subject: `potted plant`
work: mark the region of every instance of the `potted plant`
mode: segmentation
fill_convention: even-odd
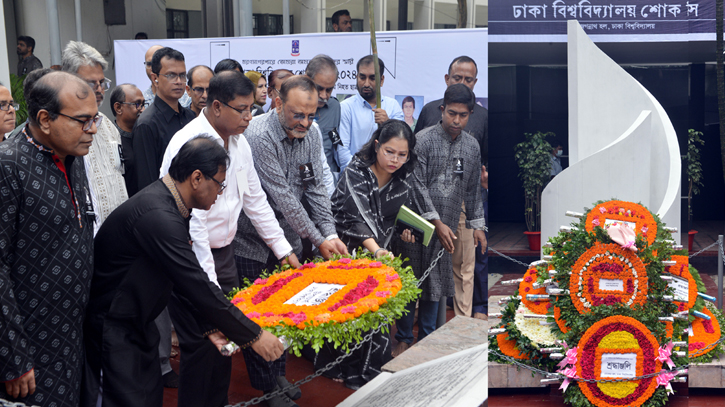
[[[686,173],[688,180],[688,192],[687,196],[688,208],[688,224],[691,228],[692,214],[692,197],[700,192],[699,187],[703,186],[702,178],[703,180],[702,166],[700,160],[700,147],[697,145],[703,146],[705,141],[701,139],[703,133],[690,128],[688,131],[688,141],[686,159]],[[688,232],[688,251],[692,251],[694,237],[698,232],[695,230],[690,229]]]
[[[537,251],[541,249],[541,239],[540,235],[541,225],[541,197],[543,189],[550,179],[551,159],[552,146],[545,138],[555,136],[553,132],[525,133],[526,138],[524,142],[517,144],[515,148],[515,159],[519,168],[519,177],[522,181],[525,194],[525,217],[528,232],[523,232],[528,236],[530,250]]]
[[[23,124],[27,120],[28,116],[26,101],[24,95],[23,82],[26,76],[27,75],[19,76],[14,74],[10,74],[11,89],[11,93],[14,101],[18,103],[19,107],[16,111],[16,126]]]

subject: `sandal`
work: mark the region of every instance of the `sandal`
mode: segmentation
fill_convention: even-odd
[[[411,347],[411,345],[405,342],[399,342],[395,349],[392,352],[392,356],[393,358],[397,357]]]

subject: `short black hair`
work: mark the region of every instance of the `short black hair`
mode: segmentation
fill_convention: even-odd
[[[32,71],[27,74],[23,82],[23,95],[29,95],[32,87],[37,80],[49,73],[54,72],[54,70],[50,68],[40,68]]]
[[[313,80],[315,75],[324,69],[329,69],[333,71],[337,77],[338,73],[338,69],[333,59],[327,55],[323,54],[319,54],[312,58],[309,62],[304,73]]]
[[[26,97],[29,121],[34,124],[38,124],[37,119],[38,113],[42,110],[46,110],[49,114],[51,120],[56,120],[60,111],[63,107],[60,101],[60,93],[64,86],[71,86],[74,81],[78,87],[75,95],[80,98],[84,98],[93,96],[92,91],[85,81],[74,75],[63,71],[55,71],[43,76],[36,81],[32,86],[29,93]]]
[[[242,73],[244,73],[244,70],[241,64],[237,61],[233,59],[223,59],[217,63],[214,69],[214,73],[217,74],[220,72],[230,70],[238,70]]]
[[[207,105],[211,105],[216,99],[222,103],[227,103],[239,96],[247,96],[253,94],[255,90],[255,85],[249,78],[235,70],[230,71],[224,71],[210,79],[207,101]]]
[[[153,54],[152,61],[152,73],[159,75],[161,68],[161,60],[166,57],[176,61],[185,62],[184,55],[179,51],[169,47],[165,47],[158,50]]]
[[[349,17],[350,17],[350,12],[346,9],[342,9],[337,11],[332,15],[331,20],[332,24],[338,24],[339,26],[339,19],[340,17],[345,15]]]
[[[294,75],[295,74],[291,71],[287,69],[278,69],[271,72],[268,77],[268,82],[266,86],[271,87],[276,89],[276,85],[277,81],[282,74],[287,74],[289,75],[284,75],[282,79],[284,79],[290,76]]]
[[[461,83],[460,83],[449,86],[444,93],[443,106],[447,106],[450,104],[454,104],[458,103],[466,105],[469,111],[473,111],[475,103],[475,96],[472,90],[467,86]]]
[[[32,48],[31,53],[34,53],[35,47],[35,43],[36,45],[34,38],[33,38],[29,36],[19,36],[17,39],[18,42],[21,41],[25,43],[28,47]]]
[[[135,35],[134,39],[138,40],[141,39],[148,39],[148,36],[146,32],[139,32]]]
[[[373,55],[367,55],[359,60],[356,66],[357,71],[359,72],[361,66],[366,66],[374,63],[374,59]],[[384,68],[385,66],[383,60],[380,58],[378,58],[379,67],[381,77],[384,73]]]
[[[177,181],[182,182],[188,179],[194,171],[199,170],[206,177],[210,178],[217,174],[222,167],[225,171],[229,164],[229,157],[225,148],[221,145],[209,134],[203,133],[191,139],[184,144],[172,160],[168,171],[170,176]]]
[[[415,108],[415,99],[411,96],[406,96],[403,100],[401,104],[401,108],[403,107],[405,103],[412,103],[414,108]]]
[[[281,86],[279,94],[281,100],[285,102],[287,99],[288,92],[293,89],[298,88],[306,92],[312,92],[317,93],[316,87],[313,81],[308,76],[304,75],[295,75],[284,81]]]
[[[377,159],[377,151],[380,145],[387,143],[391,138],[400,138],[405,139],[408,143],[408,148],[409,160],[399,169],[403,171],[396,171],[394,175],[398,175],[404,178],[408,174],[412,173],[418,161],[417,156],[414,151],[416,139],[409,125],[401,120],[390,119],[385,122],[376,130],[368,141],[361,148],[356,155],[363,163],[369,166],[374,164]]]
[[[465,56],[460,56],[454,59],[449,66],[448,70],[448,74],[451,75],[452,73],[452,68],[454,64],[461,63],[472,63],[476,69],[476,75],[477,77],[478,70],[476,62],[471,58],[467,56],[463,55]]]
[[[193,74],[197,69],[204,68],[206,69],[213,74],[215,74],[213,70],[207,66],[203,65],[196,65],[189,70],[187,74],[188,85],[190,88],[193,87]]]
[[[131,87],[135,87],[135,85],[129,83],[125,83],[119,85],[114,88],[110,95],[110,103],[111,105],[112,113],[116,118],[115,103],[124,103],[126,99],[126,89]]]

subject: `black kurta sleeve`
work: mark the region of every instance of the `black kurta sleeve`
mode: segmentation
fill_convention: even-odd
[[[384,243],[374,232],[376,215],[371,208],[370,202],[373,198],[371,181],[367,179],[358,167],[354,165],[355,159],[349,164],[342,173],[332,197],[332,208],[338,235],[348,246],[349,250],[362,246],[362,242],[370,238],[374,238],[379,246],[383,247]]]
[[[164,152],[159,150],[161,149],[158,137],[152,130],[151,126],[143,123],[137,125],[133,131],[133,139],[132,143],[135,159],[137,182],[137,187],[140,191],[159,178],[161,164],[159,158]]]
[[[2,311],[0,315],[0,381],[10,381],[18,378],[33,368],[33,361],[29,353],[29,339],[23,327],[23,318],[16,303],[11,274],[15,246],[14,237],[19,223],[18,212],[23,200],[20,191],[21,184],[13,167],[4,163],[0,175],[0,243],[0,307]]]
[[[259,326],[248,318],[225,298],[221,290],[209,280],[207,275],[199,264],[189,241],[186,226],[179,216],[170,214],[165,211],[158,210],[148,212],[136,222],[134,235],[149,257],[155,260],[158,266],[174,284],[174,290],[187,299],[211,324],[219,329],[228,337],[240,346],[248,345],[257,338],[261,330]]]

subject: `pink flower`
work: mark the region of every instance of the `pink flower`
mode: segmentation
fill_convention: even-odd
[[[347,264],[351,263],[352,260],[349,258],[342,258],[338,261],[340,262],[338,263]]]
[[[354,313],[355,311],[355,307],[351,305],[348,306],[340,308],[340,312],[344,314],[349,313]]]
[[[268,279],[262,279],[258,278],[254,281],[254,285],[263,285],[267,283]]]
[[[258,318],[262,315],[258,312],[255,311],[245,315],[249,318]]]
[[[394,274],[388,274],[386,277],[386,281],[389,282],[399,279],[399,276],[397,274],[393,275]]]
[[[594,226],[599,226],[600,224],[600,222],[598,218],[594,218],[596,219],[593,219],[592,224]]]
[[[382,265],[382,263],[378,261],[374,262],[369,263],[368,267],[373,268],[381,267]]]
[[[231,302],[234,306],[235,305],[239,303],[244,301],[244,299],[240,297],[236,297],[231,300]]]
[[[262,314],[263,316],[268,317],[274,316],[274,313],[270,312],[265,312],[267,313]]]
[[[602,214],[606,212],[607,211],[604,207],[600,207],[599,210],[601,214],[602,212]]]
[[[301,313],[297,314],[293,314],[291,317],[292,321],[296,324],[298,324],[305,321],[307,318],[307,317],[304,313]]]
[[[646,234],[648,230],[649,229],[645,226],[644,225],[641,229],[642,233]]]
[[[390,296],[391,292],[386,290],[387,291],[380,291],[376,292],[376,296],[379,297],[386,297]]]
[[[313,268],[315,267],[315,263],[310,262],[305,264],[301,267],[304,269],[308,269]]]

